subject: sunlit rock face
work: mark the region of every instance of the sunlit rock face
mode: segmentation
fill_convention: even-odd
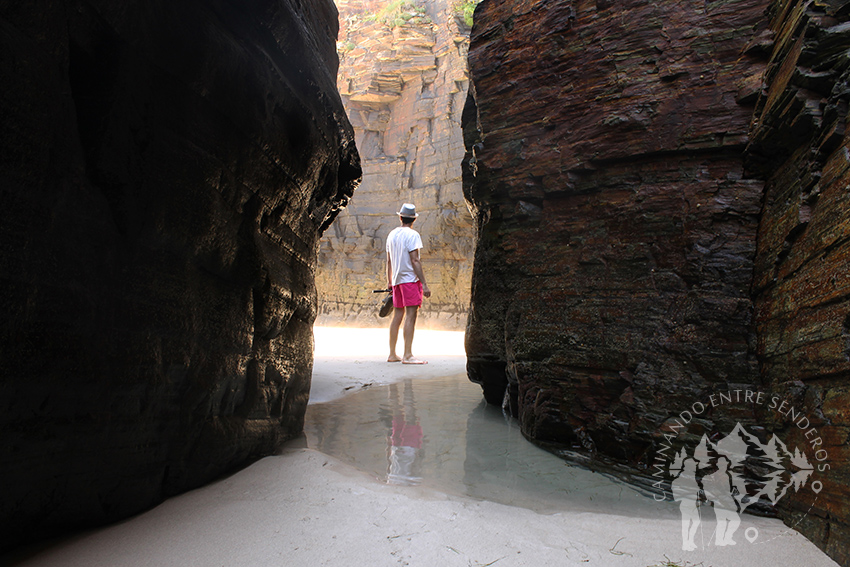
[[[424,0],[399,10],[387,9],[400,4],[376,0],[338,0],[341,26],[338,44],[340,55],[339,89],[354,130],[363,163],[363,182],[354,199],[320,241],[318,281],[320,324],[386,325],[386,320],[377,318],[378,297],[371,290],[385,287],[385,238],[399,223],[396,213],[403,202],[414,202],[420,215],[414,227],[422,235],[424,247],[422,255],[426,278],[434,293],[420,311],[420,325],[460,330],[466,325],[472,264],[473,222],[462,193],[460,165],[464,152],[460,121],[468,83],[466,64],[469,30],[457,16],[451,0]]]
[[[764,383],[780,393],[813,422],[808,429],[773,417],[775,429],[782,430],[789,445],[810,446],[819,438],[817,465],[830,467],[823,476],[824,488],[814,507],[796,492],[783,501],[783,513],[791,524],[800,519],[803,531],[841,564],[850,566],[850,516],[847,493],[850,482],[850,419],[847,380],[850,375],[850,165],[850,146],[846,134],[847,109],[850,102],[850,71],[846,54],[850,46],[850,5],[782,1],[771,4],[770,28],[776,36],[764,93],[755,112],[748,154],[748,167],[767,180],[759,232],[753,293],[755,298],[758,347]],[[815,427],[818,434],[806,434]]]
[[[352,194],[361,173],[354,138],[335,87],[337,14],[333,3],[324,0],[235,2],[74,0],[66,2],[11,2],[0,7],[0,116],[0,283],[3,311],[0,345],[0,419],[3,441],[0,451],[0,547],[8,547],[59,530],[77,528],[137,512],[168,495],[198,485],[275,447],[301,431],[312,367],[312,325],[316,312],[315,272],[317,239]]]

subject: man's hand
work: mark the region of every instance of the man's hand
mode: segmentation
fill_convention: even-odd
[[[429,298],[430,298],[431,295],[431,291],[427,284],[423,284],[423,293],[424,297]]]

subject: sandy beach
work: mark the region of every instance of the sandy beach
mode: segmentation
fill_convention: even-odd
[[[424,365],[402,365],[398,363],[388,364],[388,331],[384,329],[352,329],[337,327],[315,327],[314,331],[315,343],[314,353],[315,359],[310,399],[311,404],[327,402],[365,388],[390,384],[408,378],[420,379],[465,372],[466,363],[462,332],[416,330],[414,340],[415,354],[429,363]],[[398,346],[400,350],[403,339],[399,338]]]
[[[583,505],[564,504],[562,509],[544,513],[525,506],[512,506],[426,485],[397,486],[307,446],[304,438],[285,447],[279,455],[266,458],[229,477],[174,498],[135,518],[38,549],[14,563],[28,567],[281,566],[496,566],[584,565],[637,567],[674,566],[832,566],[837,565],[807,540],[777,520],[747,517],[747,525],[757,528],[758,540],[750,544],[740,532],[737,545],[682,552],[680,515],[674,503],[658,503],[600,475],[570,466],[568,471],[579,490],[572,498]],[[312,404],[336,400],[343,404],[349,394],[404,381],[415,384],[441,376],[463,374],[465,359],[455,351],[458,336],[437,335],[452,348],[429,346],[424,333],[418,355],[432,363],[418,368],[386,363],[382,348],[361,346],[355,354],[339,351],[341,332],[317,330]],[[705,519],[705,532],[711,534],[713,520]]]

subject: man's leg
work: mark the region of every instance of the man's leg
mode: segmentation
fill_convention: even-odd
[[[388,362],[398,362],[402,360],[396,353],[396,346],[400,327],[405,314],[405,308],[394,308],[393,318],[391,319],[389,338],[390,354],[388,358]]]
[[[412,346],[416,321],[418,310],[418,306],[409,306],[404,308],[406,319],[404,322],[404,327],[403,331],[404,337],[404,354],[402,362],[408,364],[424,364],[427,362],[416,359],[412,353]]]

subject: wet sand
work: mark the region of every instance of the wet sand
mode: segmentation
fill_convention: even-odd
[[[371,566],[499,566],[582,565],[643,567],[667,564],[668,559],[678,565],[772,567],[783,565],[830,566],[834,564],[801,535],[788,534],[762,546],[737,545],[704,553],[679,551],[679,519],[674,515],[653,519],[583,511],[540,514],[528,509],[448,495],[432,489],[381,484],[368,475],[311,449],[289,449],[279,456],[263,459],[232,477],[172,499],[146,513],[125,522],[55,545],[21,565],[45,567],[264,566],[366,565]],[[779,523],[759,519],[762,534],[785,531]]]
[[[363,471],[304,445],[306,441],[291,444],[278,456],[268,457],[227,478],[172,499],[136,518],[49,546],[19,564],[32,567],[121,566],[381,566],[584,566],[765,566],[804,565],[814,567],[837,565],[807,540],[775,520],[746,516],[747,525],[758,528],[759,538],[751,545],[739,530],[735,546],[716,548],[707,541],[705,550],[681,551],[681,522],[676,505],[655,502],[597,474],[563,464],[577,489],[568,498],[541,510],[523,498],[516,506],[483,499],[488,492],[514,489],[497,476],[475,497],[448,486],[390,484],[374,471]],[[434,366],[409,367],[383,362],[378,354],[363,352],[351,358],[326,358],[318,346],[313,388],[327,399],[338,399],[347,392],[374,395],[369,390],[393,383],[401,401],[405,384],[415,386],[435,377],[463,375],[463,357],[430,355]],[[703,521],[703,532],[709,538],[713,530],[713,514],[709,511]],[[436,454],[436,440],[426,449]]]

